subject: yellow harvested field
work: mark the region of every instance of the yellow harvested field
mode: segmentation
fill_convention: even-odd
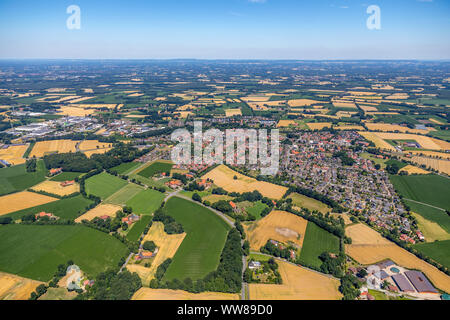
[[[191,115],[195,114],[194,113],[190,111],[178,111],[180,112],[176,112],[180,115],[180,117],[184,119]]]
[[[211,292],[206,292],[195,294],[180,290],[158,289],[145,288],[141,288],[133,295],[132,300],[239,300],[240,298],[238,294],[221,293]]]
[[[77,103],[81,102],[95,98],[95,96],[91,96],[93,97],[83,97],[74,99],[69,102],[71,103]]]
[[[338,290],[339,284],[339,280],[327,276],[320,273],[299,267],[277,259],[276,261],[279,266],[279,270],[284,284],[279,285],[273,284],[249,284],[249,296],[250,300],[339,300],[343,297]]]
[[[385,139],[392,140],[415,140],[422,148],[432,150],[450,150],[450,143],[442,140],[414,134],[399,133],[377,132],[359,132],[359,134],[363,136],[367,139],[375,143],[376,147],[389,150],[396,151],[396,149],[390,144],[385,141]]]
[[[426,219],[420,215],[415,213],[412,213],[418,222],[419,228],[423,234],[426,242],[433,242],[437,240],[440,241],[446,240],[450,240],[450,234],[445,231],[438,223]]]
[[[238,115],[242,115],[241,109],[227,109],[225,110],[226,116],[226,117],[230,117]]]
[[[433,123],[441,125],[445,123],[441,123],[443,122],[437,120],[433,118],[430,118],[429,121],[433,122]]]
[[[112,144],[110,143],[100,142],[97,140],[85,140],[80,143],[79,148],[81,151],[85,151],[99,149],[111,148],[112,146]]]
[[[256,102],[247,102],[248,105],[254,110],[266,110],[270,107],[276,107],[281,106],[286,104],[286,101],[284,100],[280,100],[278,101],[274,101]]]
[[[387,259],[394,261],[398,265],[411,269],[419,270],[425,273],[427,277],[431,280],[436,287],[450,293],[450,277],[433,266],[420,259],[419,258],[384,238],[374,230],[368,231],[369,227],[365,226],[361,227],[356,227],[360,225],[354,225],[346,228],[346,234],[351,237],[353,241],[351,245],[346,245],[346,253],[361,264],[367,265],[374,264]]]
[[[352,239],[352,245],[375,245],[391,244],[391,242],[384,238],[377,232],[368,226],[363,224],[356,224],[346,228],[346,235]]]
[[[429,167],[443,173],[450,175],[450,161],[448,160],[435,159],[427,157],[414,156],[411,158],[403,158],[410,161],[418,165],[425,165],[428,169]]]
[[[3,196],[0,197],[0,216],[13,212],[37,206],[51,202],[59,200],[59,199],[39,194],[32,192],[25,191]]]
[[[159,222],[154,222],[146,236],[144,237],[143,242],[148,241],[153,241],[159,249],[156,255],[149,268],[139,265],[128,264],[127,267],[131,272],[136,272],[141,278],[144,284],[145,285],[149,285],[151,280],[153,279],[157,269],[157,267],[167,259],[173,257],[186,236],[186,233],[180,234],[176,234],[170,235],[165,232],[163,223]]]
[[[403,126],[390,124],[378,123],[366,123],[366,126],[369,130],[374,131],[378,131],[393,132],[397,131],[405,133],[426,134],[431,130],[411,129],[410,128]]]
[[[346,101],[334,101],[333,104],[334,107],[339,108],[350,108],[357,109],[357,107],[355,103],[354,102]]]
[[[448,159],[450,160],[450,153],[446,153],[431,151],[420,150],[420,151],[413,150],[409,150],[405,152],[408,153],[412,155],[416,155],[421,156],[421,155],[435,158]]]
[[[296,99],[294,100],[290,100],[288,101],[288,105],[292,107],[299,107],[310,106],[316,104],[321,104],[325,103],[323,101],[319,101],[308,99]]]
[[[280,128],[292,126],[297,126],[297,122],[296,124],[295,120],[280,120],[277,125],[277,128]]]
[[[360,105],[360,108],[365,112],[376,112],[379,110],[376,107],[367,105]]]
[[[268,240],[274,240],[286,243],[291,242],[301,247],[303,243],[305,233],[308,221],[296,215],[283,211],[272,211],[271,213],[260,220],[249,224],[245,224],[245,228],[252,251],[253,250],[259,251],[261,247],[265,245]]]
[[[242,193],[257,190],[264,196],[273,199],[280,200],[287,191],[287,187],[280,186],[270,183],[262,181],[257,181],[256,179],[248,177],[237,172],[224,165],[221,165],[206,174],[201,178],[206,179],[211,179],[218,186],[223,188],[229,192],[237,192]],[[234,180],[235,175],[238,179]]]
[[[430,138],[430,137],[413,134],[399,133],[393,133],[377,132],[376,135],[382,139],[397,140],[415,140],[421,147],[425,149],[436,150],[450,150],[450,143],[445,141],[434,138]]]
[[[140,97],[144,95],[143,93],[131,93],[133,94],[129,94],[128,97]]]
[[[42,282],[20,277],[15,275],[6,273],[0,272],[0,300],[28,300],[31,294]]]
[[[101,204],[96,207],[90,210],[81,216],[76,219],[75,222],[80,223],[84,220],[86,220],[90,221],[97,217],[100,217],[105,215],[109,216],[113,219],[116,215],[117,211],[123,210],[122,209],[122,207],[116,205],[108,204]]]
[[[430,172],[415,166],[409,165],[408,165],[404,167],[398,172],[407,172],[409,174],[429,174]]]
[[[379,137],[378,137],[377,133],[371,132],[367,132],[359,131],[361,132],[357,132],[366,139],[373,142],[377,148],[379,148],[392,151],[396,151],[396,150],[392,145],[388,143],[384,140]]]
[[[94,114],[96,111],[97,110],[90,109],[86,109],[69,106],[62,106],[58,112],[59,113],[63,115],[69,116],[84,117]]]
[[[103,154],[111,150],[113,148],[107,148],[103,149],[99,149],[87,151],[82,152],[89,158],[93,155],[96,154]]]
[[[345,125],[343,126],[334,126],[333,128],[337,130],[351,130],[364,131],[365,129],[364,127],[356,125]]]
[[[328,122],[322,123],[318,123],[308,122],[307,125],[311,130],[320,130],[324,128],[331,128],[332,124],[333,123],[326,123]]]
[[[1,148],[0,149],[0,160],[5,160],[11,164],[12,165],[17,165],[25,163],[26,161],[23,157],[24,153],[25,153],[29,146],[29,144],[23,144],[25,145],[11,146],[5,149]]]
[[[36,143],[33,149],[29,155],[30,158],[34,156],[40,158],[47,154],[58,152],[59,153],[63,153],[76,152],[76,144],[80,141],[64,140],[53,140],[49,141],[40,141]]]
[[[251,95],[253,96],[249,96],[241,98],[242,101],[249,102],[264,102],[269,101],[270,97],[271,96],[261,95]]]
[[[74,193],[79,192],[79,184],[77,183],[73,183],[75,184],[65,187],[61,187],[61,182],[55,181],[45,181],[33,187],[32,186],[32,190],[37,191],[42,191],[60,196],[65,196],[70,195]]]

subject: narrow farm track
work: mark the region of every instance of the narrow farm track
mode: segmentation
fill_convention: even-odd
[[[442,208],[437,207],[426,203],[421,202],[406,198],[404,198],[405,200],[413,202],[419,204],[434,208],[438,210],[444,211],[445,212],[446,210]]]

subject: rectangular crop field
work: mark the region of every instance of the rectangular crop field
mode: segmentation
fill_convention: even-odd
[[[131,183],[129,183],[105,200],[105,202],[118,205],[125,205],[127,201],[134,197],[137,194],[143,190],[143,188],[135,184]]]
[[[82,175],[84,173],[76,172],[64,172],[62,173],[57,175],[51,178],[50,181],[56,181],[60,182],[69,181],[73,180]]]
[[[309,222],[307,226],[305,238],[303,242],[303,246],[301,251],[300,258],[301,263],[305,263],[306,266],[311,265],[316,267],[320,267],[322,261],[318,258],[322,253],[326,252],[339,253],[339,239],[335,236],[311,222]]]
[[[450,268],[450,254],[449,256],[450,248],[450,240],[446,240],[444,241],[437,241],[430,243],[422,243],[414,245],[414,248],[419,251],[448,268]]]
[[[94,195],[99,197],[103,199],[107,198],[116,192],[127,184],[127,182],[119,178],[109,174],[105,172],[103,172],[90,178],[86,180],[86,193]]]
[[[137,241],[143,232],[146,227],[150,222],[152,220],[152,216],[148,215],[145,215],[141,216],[140,220],[133,225],[127,234],[127,239],[131,241]]]
[[[157,174],[165,172],[170,172],[173,165],[171,162],[169,162],[155,161],[147,167],[142,170],[138,172],[138,174],[146,178],[150,178]]]
[[[169,280],[177,278],[181,280],[189,277],[194,280],[202,278],[217,268],[222,250],[230,227],[224,220],[208,209],[190,201],[175,197],[169,200],[165,206],[166,213],[174,218],[177,222],[182,224],[184,229],[187,234],[175,255],[171,264],[166,272],[164,279]]]
[[[136,195],[126,202],[126,205],[131,207],[135,213],[140,214],[151,214],[159,208],[165,197],[164,194],[152,189],[148,189],[140,192],[136,194]]]
[[[56,270],[59,264],[63,264],[72,259],[80,268],[90,276],[94,276],[112,266],[116,266],[120,259],[128,253],[126,246],[117,239],[102,232],[82,226],[48,226],[26,225],[8,225],[0,227],[0,270],[32,279],[43,281],[49,281]]]
[[[43,181],[44,181],[47,171],[42,160],[37,162],[36,172],[28,173],[26,170],[25,164],[11,167],[7,168],[0,169],[0,195],[2,195],[14,192],[26,190],[26,189]]]
[[[288,188],[263,181],[258,181],[255,179],[241,174],[224,165],[221,165],[206,174],[201,178],[206,179],[211,179],[214,183],[216,185],[223,188],[229,192],[237,192],[241,193],[246,192],[250,192],[255,190],[259,191],[262,195],[272,199],[281,199],[286,192]]]
[[[9,213],[33,207],[51,202],[59,200],[57,198],[51,197],[45,195],[39,194],[32,192],[25,191],[3,196],[0,197],[0,216],[5,215]]]
[[[51,213],[63,219],[73,220],[83,213],[87,207],[94,202],[80,195],[77,196],[59,200],[45,204],[14,212],[6,215],[15,219],[19,219],[25,215],[33,214],[33,215],[44,211],[48,213]]]
[[[109,170],[114,171],[115,171],[119,174],[126,174],[130,172],[136,168],[141,164],[137,162],[129,162],[127,163],[123,163],[118,166],[114,167]]]
[[[450,233],[450,216],[446,214],[446,212],[429,206],[417,203],[411,201],[405,200],[406,204],[410,207],[411,211],[420,215],[424,218],[428,220],[436,223],[444,229],[448,233]]]
[[[391,175],[390,179],[397,191],[405,198],[428,204],[444,209],[450,210],[450,179],[436,175],[431,175],[395,176]]]

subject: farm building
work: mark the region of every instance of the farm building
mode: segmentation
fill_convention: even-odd
[[[51,176],[53,176],[62,172],[62,168],[53,168],[49,170],[50,177]]]
[[[128,217],[122,218],[122,223],[127,223],[129,225],[134,224],[132,223],[136,222],[140,220],[140,217],[139,216],[134,214],[129,214],[131,215],[126,216]]]
[[[435,288],[434,287],[422,272],[411,270],[413,271],[409,271],[405,272],[406,276],[413,285],[417,291],[417,292],[422,293],[438,293],[437,289]]]
[[[76,181],[72,180],[70,181],[65,181],[60,183],[61,188],[62,187],[65,187],[73,185],[75,182]]]
[[[36,220],[37,219],[44,218],[42,217],[47,217],[52,220],[57,220],[59,217],[53,215],[52,213],[41,212],[35,215]]]
[[[400,290],[400,291],[405,292],[415,292],[414,288],[413,287],[405,276],[401,274],[397,274],[397,275],[392,276],[392,278]]]
[[[258,261],[251,261],[248,266],[249,269],[259,269],[261,267],[261,263]]]

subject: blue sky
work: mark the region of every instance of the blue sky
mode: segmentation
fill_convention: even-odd
[[[129,0],[125,1],[68,0],[42,0],[38,1],[0,0],[0,58],[43,58],[118,59],[175,58],[221,59],[450,59],[450,0],[208,0]],[[75,4],[81,8],[81,30],[70,30],[66,28],[67,6]],[[367,15],[366,10],[369,5],[378,5],[381,10],[381,30],[369,30],[366,26]]]

